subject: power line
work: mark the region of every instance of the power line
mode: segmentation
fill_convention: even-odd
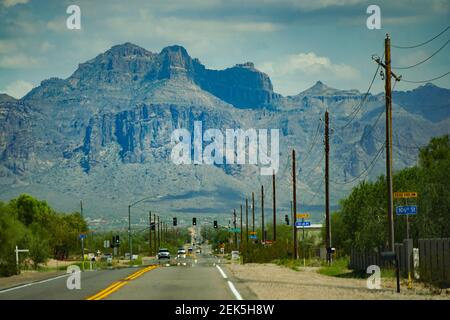
[[[308,173],[303,179],[305,181],[309,179],[312,173],[318,166],[323,160],[325,155],[323,152],[322,155],[318,162],[316,162],[314,166],[313,165],[311,169]]]
[[[391,47],[402,49],[410,49],[419,47],[424,45],[434,40],[447,31],[450,27],[450,26],[447,26],[446,28],[437,35],[430,39],[422,43],[416,45],[410,46],[401,46],[391,45]]]
[[[343,185],[351,183],[362,177],[365,173],[368,173],[372,170],[374,166],[376,161],[382,153],[385,143],[379,148],[379,149],[376,155],[372,160],[368,167],[364,170],[357,176],[349,180],[345,181],[338,181],[330,180],[332,183],[340,185]]]
[[[320,130],[322,122],[321,123],[321,119],[319,119],[318,125],[314,136],[312,142],[310,146],[307,150],[308,150],[305,158],[302,159],[303,163],[304,162],[310,157],[311,153],[311,152],[316,144],[316,139],[317,141],[318,134]]]
[[[441,75],[431,79],[425,80],[410,80],[402,78],[401,81],[409,83],[426,83],[434,81],[442,78],[450,74],[450,71],[447,72]]]
[[[450,40],[447,40],[447,42],[431,55],[425,59],[413,65],[402,67],[391,67],[391,69],[402,69],[402,70],[406,69],[410,69],[422,64],[427,61],[429,60],[443,49],[450,41]]]
[[[355,118],[357,114],[360,110],[365,102],[368,96],[373,85],[379,70],[380,66],[379,63],[374,74],[370,84],[363,98],[354,110],[350,113],[349,117],[351,117],[352,118],[346,122],[348,123],[337,129],[341,130],[345,129]],[[384,58],[384,54],[383,57],[382,56],[381,60]]]

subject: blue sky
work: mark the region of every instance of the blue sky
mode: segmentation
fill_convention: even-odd
[[[407,1],[319,0],[144,0],[75,1],[55,0],[0,0],[0,90],[16,97],[20,97],[43,80],[52,77],[66,78],[72,74],[79,64],[120,43],[131,42],[157,53],[166,46],[174,44],[183,45],[192,57],[196,57],[209,68],[222,69],[241,62],[251,61],[271,77],[275,90],[285,95],[299,93],[320,80],[332,87],[365,91],[377,66],[371,59],[372,54],[382,55],[385,33],[391,33],[392,44],[411,45],[422,42],[437,34],[450,24],[450,0]],[[433,78],[450,70],[449,45],[429,61],[411,70],[402,70],[398,73],[411,80],[420,80]],[[426,46],[409,50],[392,49],[393,65],[401,66],[410,65],[429,56],[450,38],[450,30]],[[369,30],[366,26],[367,8],[372,3],[381,7],[381,30]],[[66,28],[67,6],[75,4],[81,8],[81,30],[70,30]],[[450,75],[433,83],[442,87],[450,88]],[[383,81],[378,78],[371,92],[377,93],[383,90]],[[408,90],[418,86],[413,84],[399,83],[395,89]]]

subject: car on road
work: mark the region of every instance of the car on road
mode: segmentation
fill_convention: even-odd
[[[158,259],[170,259],[170,253],[168,249],[166,248],[160,248],[157,255],[158,257]]]
[[[113,259],[113,257],[111,253],[106,253],[102,255],[101,259],[102,261],[106,261],[108,263],[112,263]]]
[[[177,253],[178,257],[180,257],[185,258],[186,256],[186,250],[183,248],[179,248]]]

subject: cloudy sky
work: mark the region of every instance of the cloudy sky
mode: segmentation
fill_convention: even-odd
[[[388,1],[336,0],[113,0],[106,1],[25,0],[0,0],[0,91],[16,97],[21,97],[44,79],[52,77],[66,78],[72,74],[79,64],[120,43],[131,42],[157,53],[166,46],[174,44],[183,45],[192,57],[196,57],[209,68],[223,69],[249,60],[271,77],[275,90],[285,95],[297,94],[320,80],[335,88],[366,90],[377,66],[371,59],[372,54],[382,55],[385,34],[390,32],[393,44],[408,46],[428,40],[448,26],[450,19],[450,0],[428,0],[418,1],[408,0]],[[428,61],[412,70],[397,70],[406,80],[426,80],[450,71],[450,44]],[[392,65],[397,66],[408,66],[426,58],[442,46],[450,37],[450,30],[426,46],[413,49],[392,49]],[[371,4],[380,5],[382,29],[370,30],[366,27],[367,7]],[[67,6],[77,4],[81,10],[81,30],[70,30],[66,28]],[[433,82],[440,86],[450,88],[450,76]],[[377,93],[383,90],[383,81],[378,77],[372,92]],[[415,84],[399,83],[395,89],[405,90],[415,88]]]

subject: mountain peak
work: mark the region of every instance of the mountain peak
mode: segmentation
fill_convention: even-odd
[[[359,90],[341,90],[330,87],[323,83],[322,81],[318,80],[313,86],[298,94],[298,96],[324,96],[345,95],[355,95],[359,94]]]
[[[103,54],[107,56],[113,55],[111,56],[150,56],[153,54],[152,53],[141,47],[132,43],[128,42],[122,44],[116,45],[112,47]]]

